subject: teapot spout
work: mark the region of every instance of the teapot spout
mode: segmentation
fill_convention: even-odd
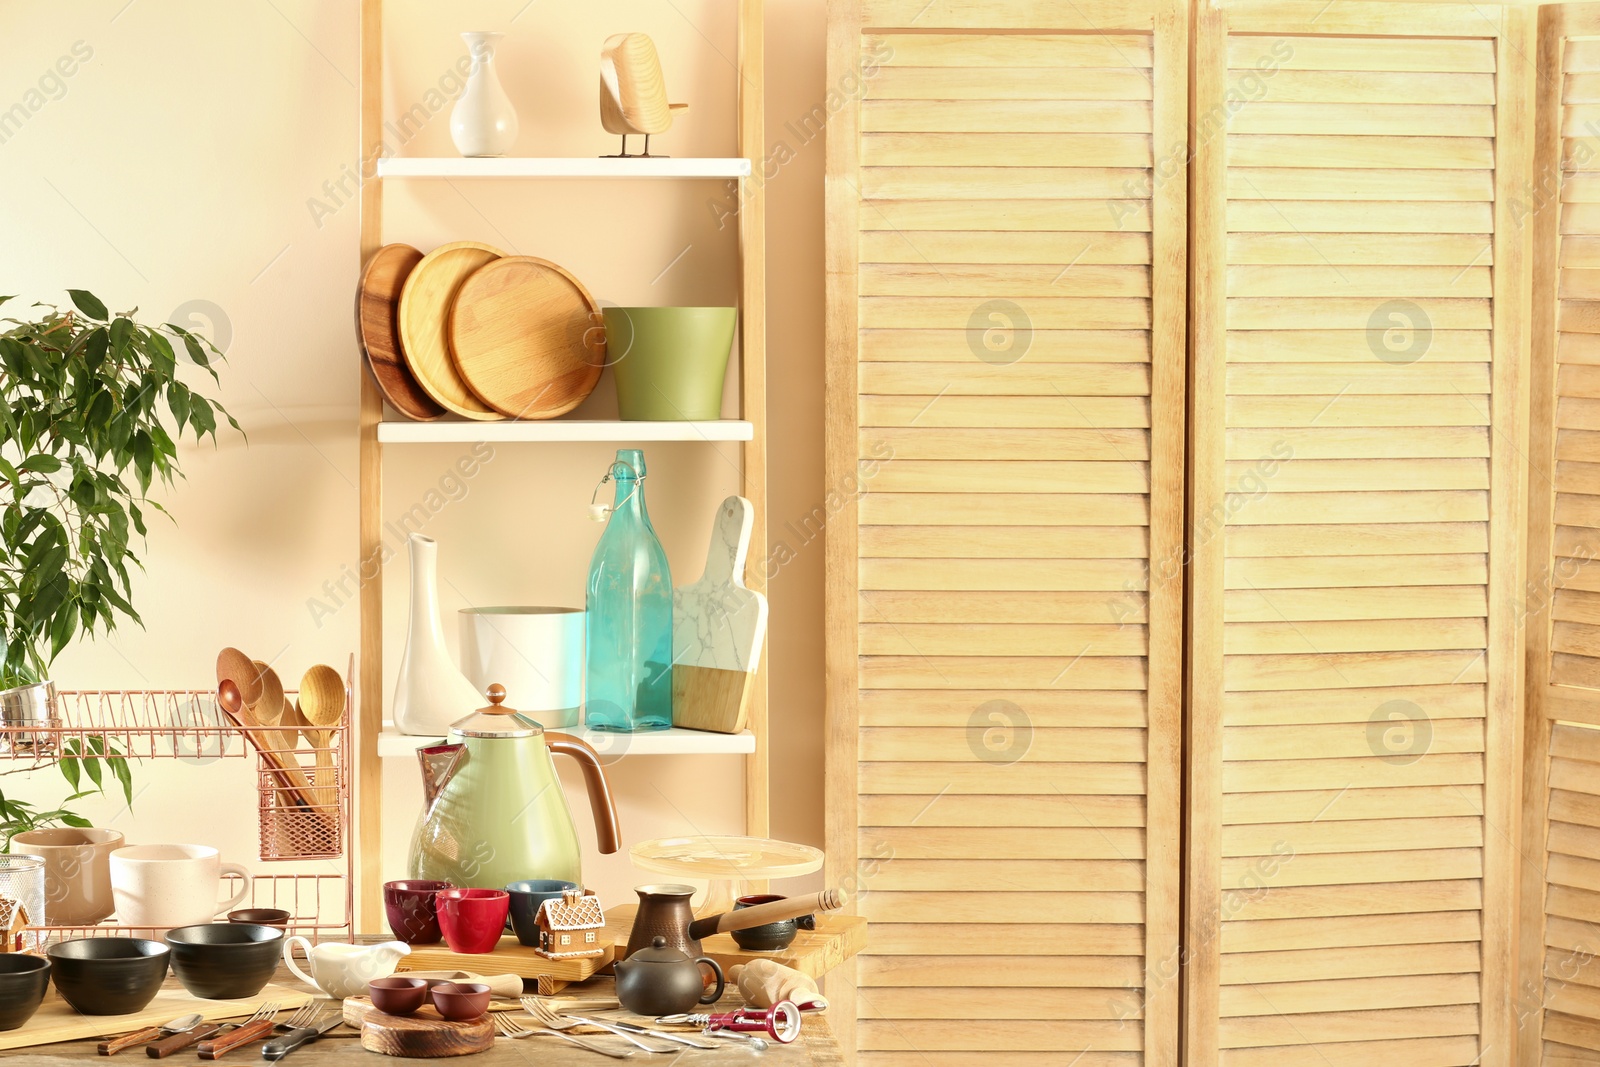
[[[464,751],[463,744],[447,744],[418,749],[418,757],[423,780],[425,804],[430,806],[455,774]]]

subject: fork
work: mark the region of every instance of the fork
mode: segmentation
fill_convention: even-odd
[[[580,1022],[566,1017],[552,1010],[536,996],[525,996],[520,999],[524,1009],[538,1022],[552,1030],[566,1030],[581,1026],[593,1026],[623,1038],[646,1052],[660,1054],[675,1053],[680,1050],[676,1048],[660,1048],[650,1045],[627,1031],[602,1023],[590,1021]]]
[[[512,1022],[503,1012],[492,1015],[493,1023],[503,1036],[516,1039],[538,1036],[549,1036],[558,1038],[588,1050],[613,1058],[630,1058],[634,1053],[608,1049],[556,1030],[548,1029],[531,1029]]]
[[[280,1009],[280,1002],[270,1001],[259,1006],[255,1013],[228,1033],[199,1043],[197,1049],[200,1059],[211,1060],[219,1058],[231,1050],[265,1035],[273,1029],[274,1021]]]

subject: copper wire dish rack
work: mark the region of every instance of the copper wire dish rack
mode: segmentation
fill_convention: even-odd
[[[256,757],[260,861],[309,861],[324,869],[321,873],[252,874],[252,892],[237,908],[276,908],[289,912],[288,931],[314,940],[354,940],[354,869],[348,844],[351,830],[351,714],[353,707],[354,656],[345,671],[347,713],[339,725],[316,733],[326,744],[283,744],[280,731],[259,728],[243,729],[220,707],[215,690],[91,690],[58,692],[53,723],[0,728],[0,761],[29,762],[44,768],[64,754],[99,760],[119,756],[129,760],[170,759],[206,762]],[[25,931],[36,935],[40,948],[54,941],[107,935],[160,937],[164,930],[114,925],[114,921],[88,926],[29,925]]]

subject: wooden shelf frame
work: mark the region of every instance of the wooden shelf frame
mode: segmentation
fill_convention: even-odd
[[[669,165],[618,166],[607,170],[619,177],[721,177],[720,167],[743,172],[739,180],[738,237],[741,418],[750,430],[731,439],[742,442],[741,493],[753,504],[754,520],[746,582],[749,588],[766,593],[767,491],[765,196],[763,177],[750,163],[765,156],[764,0],[737,0],[737,160],[681,160]],[[359,558],[371,580],[363,581],[360,600],[359,699],[356,722],[356,826],[353,843],[358,853],[356,930],[379,931],[383,924],[381,900],[381,825],[382,761],[378,752],[385,698],[383,670],[382,491],[384,403],[369,373],[361,374],[359,418]],[[383,176],[379,166],[383,143],[383,0],[361,0],[360,148],[361,170],[359,268],[383,243]],[[768,653],[764,648],[749,708],[749,730],[754,739],[754,751],[744,756],[745,833],[759,837],[769,834]],[[450,166],[487,177],[568,177],[554,172],[563,161],[543,161],[541,173],[510,173],[518,161],[462,161]],[[709,169],[718,164],[718,174],[669,174],[675,166]],[[382,168],[400,176],[408,164],[391,160]]]

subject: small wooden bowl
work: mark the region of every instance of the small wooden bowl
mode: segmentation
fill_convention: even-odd
[[[430,991],[433,1005],[442,1017],[450,1021],[465,1022],[481,1017],[488,1009],[492,994],[490,985],[480,983],[446,983],[435,984]]]
[[[367,988],[370,1000],[378,1011],[395,1016],[409,1015],[421,1008],[428,998],[430,983],[425,979],[394,976],[370,981]]]

